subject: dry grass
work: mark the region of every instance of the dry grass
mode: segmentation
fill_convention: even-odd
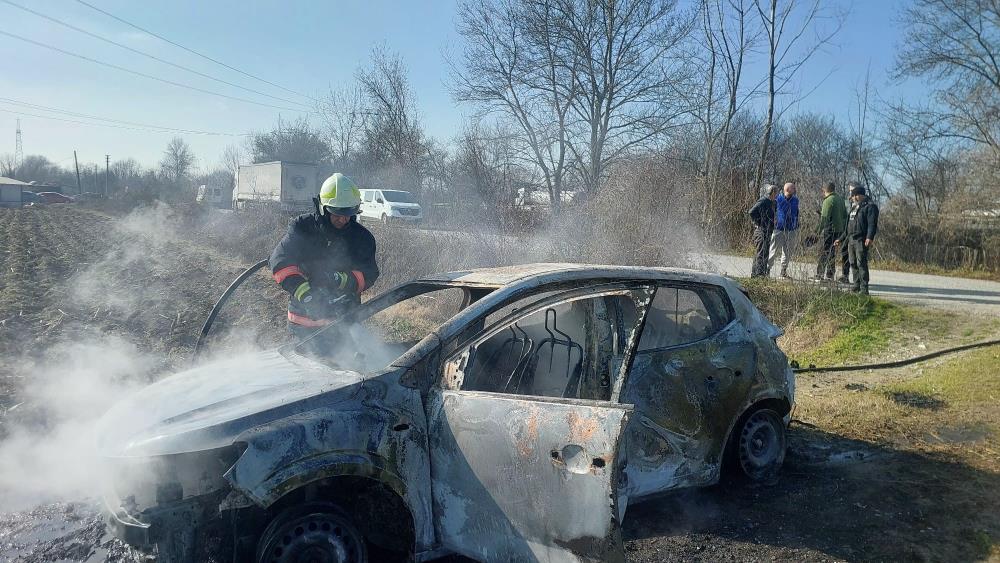
[[[839,378],[836,384],[814,391],[806,385],[799,397],[797,417],[844,436],[900,448],[910,448],[960,459],[970,465],[996,472],[1000,469],[1000,380],[996,376],[1000,363],[1000,346],[966,353],[954,358],[918,367],[880,374],[861,374],[849,380]],[[800,377],[800,382],[807,383],[813,378]]]

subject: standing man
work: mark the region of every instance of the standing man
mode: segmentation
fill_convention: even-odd
[[[869,290],[869,270],[868,261],[870,249],[878,230],[879,208],[868,199],[865,187],[859,184],[853,184],[850,193],[856,204],[850,212],[847,230],[847,241],[851,267],[853,271],[853,286],[851,290],[868,296]]]
[[[844,200],[836,192],[836,188],[834,182],[827,182],[823,188],[824,198],[822,203],[818,231],[820,245],[815,281],[833,280],[835,271],[834,259],[838,248],[838,241],[844,238],[848,220],[848,212]]]
[[[776,203],[776,226],[771,240],[770,255],[768,266],[768,272],[773,266],[779,251],[782,253],[780,277],[785,278],[790,278],[787,271],[793,255],[797,249],[799,218],[798,199],[796,195],[796,185],[790,182],[784,185],[782,193],[777,196]]]
[[[753,240],[755,247],[755,255],[752,268],[751,277],[767,277],[769,273],[768,251],[771,237],[775,223],[775,201],[778,191],[777,186],[768,184],[761,189],[761,197],[748,212],[754,227]]]
[[[360,303],[360,294],[372,285],[379,276],[379,270],[375,260],[376,244],[373,235],[356,220],[361,200],[359,189],[349,177],[336,172],[322,184],[316,213],[300,215],[292,220],[285,235],[272,253],[269,261],[274,280],[289,294],[288,314],[288,328],[293,338],[301,340],[333,322],[347,310]],[[329,353],[333,342],[314,340],[310,349],[317,353]],[[336,337],[332,331],[324,331],[331,339]]]

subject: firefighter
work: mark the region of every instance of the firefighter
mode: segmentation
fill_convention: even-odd
[[[850,211],[846,236],[850,259],[850,265],[853,272],[853,286],[850,291],[868,295],[870,278],[868,262],[870,250],[878,230],[879,209],[868,197],[865,187],[859,184],[852,184],[850,195],[855,204]]]
[[[350,178],[340,173],[335,173],[323,182],[319,196],[319,205],[315,213],[300,215],[292,220],[285,235],[271,254],[269,262],[274,279],[289,295],[287,319],[290,333],[298,341],[335,321],[360,302],[360,294],[373,285],[380,273],[375,259],[376,243],[371,232],[357,222],[361,199],[359,189]],[[316,341],[311,348],[316,353],[330,353],[329,349],[323,349],[329,342]]]

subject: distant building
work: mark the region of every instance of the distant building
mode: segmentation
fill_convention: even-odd
[[[4,177],[0,177],[0,207],[21,207],[22,203],[22,190],[30,188],[29,184],[15,179]]]

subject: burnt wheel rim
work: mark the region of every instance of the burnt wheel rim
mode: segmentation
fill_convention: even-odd
[[[745,472],[753,478],[774,468],[781,462],[783,455],[783,438],[779,425],[771,413],[762,411],[752,415],[744,425],[741,433],[739,450],[740,462]]]
[[[353,563],[365,561],[363,544],[360,536],[354,528],[337,515],[319,513],[309,515],[290,521],[275,532],[270,541],[262,560],[272,563]]]

